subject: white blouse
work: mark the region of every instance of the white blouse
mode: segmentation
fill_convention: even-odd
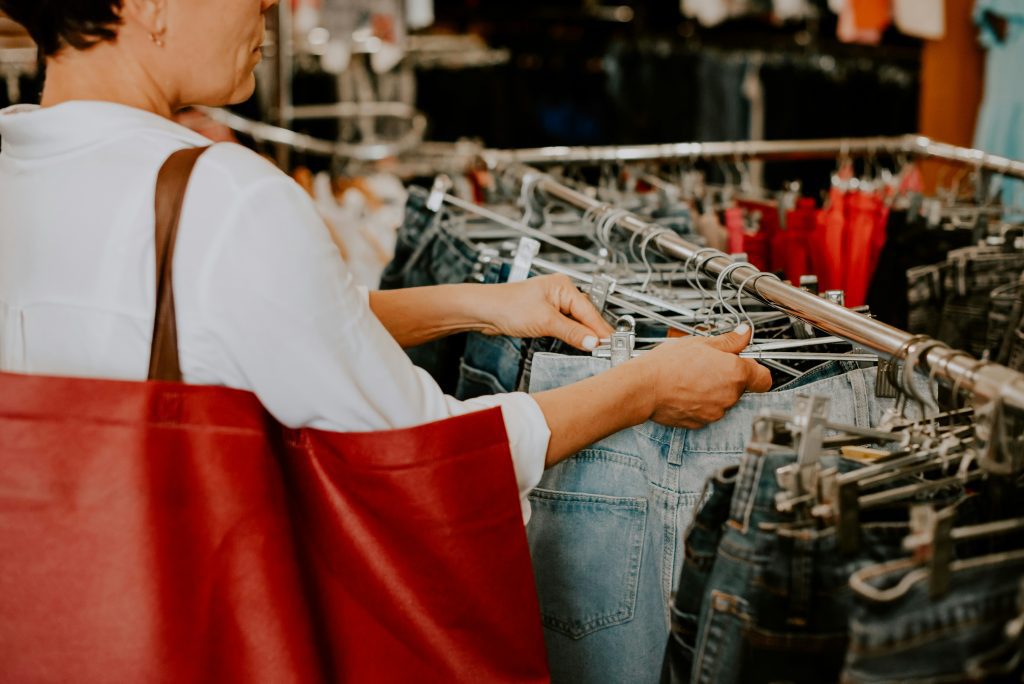
[[[414,366],[370,310],[365,292],[355,286],[310,198],[288,176],[256,154],[239,145],[219,144],[199,158],[181,216],[173,273],[181,366],[185,382],[251,390],[282,424],[338,431],[369,431],[407,427],[497,405],[502,408],[526,520],[530,517],[526,495],[540,480],[550,433],[538,404],[527,394],[515,393],[460,402],[444,394],[428,373]],[[154,114],[113,103],[78,101],[43,109],[20,105],[0,111],[0,371],[135,380],[146,379],[155,309],[154,192],[158,169],[173,150],[210,143],[198,134]]]

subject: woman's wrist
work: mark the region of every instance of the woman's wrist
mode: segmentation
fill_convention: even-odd
[[[644,362],[642,356],[633,359],[628,362],[609,371],[616,373],[620,376],[619,381],[630,388],[624,407],[630,414],[629,422],[634,426],[646,422],[654,415],[657,405],[657,396],[658,378],[653,364]]]
[[[490,335],[504,334],[497,316],[501,306],[501,286],[497,284],[487,284],[469,283],[452,286],[455,290],[456,305],[453,310],[465,326],[466,330],[479,332]]]

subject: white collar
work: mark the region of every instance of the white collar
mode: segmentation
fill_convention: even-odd
[[[208,145],[210,141],[193,131],[159,115],[129,106],[104,101],[72,101],[46,108],[30,105],[16,105],[0,110],[0,136],[3,154],[24,159],[37,159],[79,151],[135,131],[159,131],[189,146]]]

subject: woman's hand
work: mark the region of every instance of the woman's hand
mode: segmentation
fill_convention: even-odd
[[[548,275],[528,279],[521,282],[487,286],[487,296],[482,298],[483,308],[477,313],[484,326],[480,329],[484,334],[527,338],[548,336],[557,338],[581,350],[590,351],[596,347],[600,339],[609,337],[613,330],[585,295],[581,293],[570,279],[563,275]]]
[[[668,426],[695,429],[720,419],[740,398],[744,391],[763,392],[771,388],[771,373],[753,361],[736,356],[750,343],[751,331],[747,326],[739,326],[734,332],[711,338],[687,338],[665,342],[654,350],[582,381],[533,395],[552,430],[545,464],[549,467],[595,442],[620,430],[651,420]]]
[[[692,337],[666,342],[631,363],[645,371],[651,379],[649,386],[653,403],[650,420],[669,426],[696,429],[720,419],[740,398],[745,391],[765,392],[771,389],[772,379],[769,370],[751,359],[745,359],[737,356],[750,343],[751,331],[744,323],[731,333],[707,338]]]

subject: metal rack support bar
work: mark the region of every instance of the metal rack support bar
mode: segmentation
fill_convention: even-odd
[[[490,167],[512,164],[542,165],[555,164],[577,164],[644,161],[721,159],[726,160],[763,159],[790,160],[864,156],[879,154],[903,154],[916,157],[943,160],[1009,176],[1024,178],[1024,162],[986,153],[982,151],[937,142],[923,136],[906,135],[893,137],[772,141],[751,141],[665,144],[591,147],[550,147],[510,150],[483,150],[480,155]]]

